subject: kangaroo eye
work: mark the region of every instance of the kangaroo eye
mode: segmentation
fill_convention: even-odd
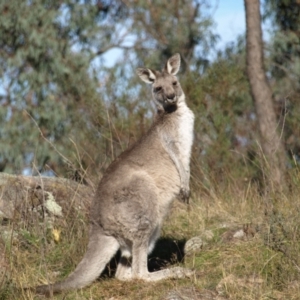
[[[156,89],[155,87],[154,92],[158,92],[161,91],[162,87],[160,86],[156,87]]]
[[[177,81],[175,81],[172,83],[174,87],[175,86],[177,85]]]

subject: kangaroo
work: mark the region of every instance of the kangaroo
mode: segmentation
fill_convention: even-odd
[[[61,282],[36,287],[35,291],[39,294],[52,295],[66,290],[82,288],[91,283],[100,275],[106,265],[120,248],[121,258],[118,264],[115,277],[121,280],[139,279],[147,281],[156,281],[168,278],[180,278],[193,275],[191,270],[179,267],[165,269],[149,273],[147,266],[147,256],[153,250],[155,243],[158,238],[163,221],[167,214],[173,200],[177,197],[184,201],[188,201],[190,194],[189,184],[190,170],[189,166],[193,139],[194,113],[186,106],[184,93],[176,76],[180,66],[180,54],[175,54],[167,62],[161,72],[146,68],[137,68],[137,74],[143,81],[152,85],[152,93],[157,112],[156,119],[147,133],[129,149],[124,152],[108,167],[99,184],[91,207],[89,240],[86,253],[74,272]]]

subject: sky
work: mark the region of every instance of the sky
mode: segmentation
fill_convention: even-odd
[[[244,0],[211,0],[212,10],[212,15],[213,19],[216,24],[216,31],[220,36],[220,40],[217,46],[218,50],[222,48],[228,43],[235,40],[238,35],[245,33],[245,28],[246,26],[245,21]]]

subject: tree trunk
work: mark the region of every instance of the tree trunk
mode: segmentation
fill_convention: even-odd
[[[245,5],[247,34],[246,33],[247,66],[247,71],[250,84],[251,93],[255,104],[256,113],[261,137],[260,142],[261,143],[264,166],[263,171],[267,179],[267,183],[272,185],[270,187],[276,190],[281,189],[284,184],[285,164],[285,153],[283,145],[280,140],[280,136],[277,131],[278,124],[276,118],[273,102],[272,92],[270,87],[264,70],[263,57],[263,47],[261,26],[260,5],[260,0],[244,0]]]

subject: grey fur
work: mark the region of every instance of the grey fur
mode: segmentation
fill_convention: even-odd
[[[194,115],[185,103],[185,97],[176,76],[180,66],[180,54],[176,54],[168,60],[166,65],[161,72],[145,68],[137,68],[137,73],[144,82],[151,83],[154,102],[157,108],[157,118],[145,136],[132,147],[124,152],[109,166],[100,182],[92,205],[90,225],[90,235],[87,252],[73,273],[64,281],[49,285],[38,286],[35,292],[48,295],[70,289],[81,288],[89,284],[99,276],[109,261],[120,247],[122,257],[117,268],[116,277],[121,280],[141,279],[147,281],[155,281],[167,278],[179,278],[193,274],[190,270],[178,267],[149,273],[147,267],[147,256],[152,250],[158,237],[163,221],[169,210],[170,205],[176,197],[181,197],[182,200],[187,201],[189,197],[190,158],[193,139],[193,129]]]

